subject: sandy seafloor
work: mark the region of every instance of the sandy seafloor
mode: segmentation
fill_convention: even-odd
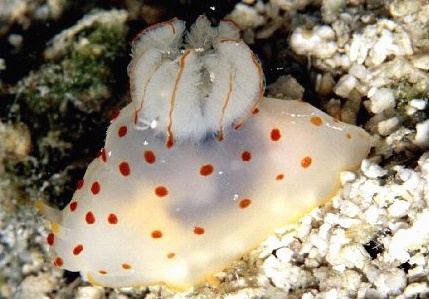
[[[0,0],[0,298],[271,298],[429,298],[429,151],[429,104],[429,3],[424,0],[313,0],[306,0],[180,1],[145,1]],[[341,173],[341,188],[333,200],[305,215],[296,223],[281,228],[258,247],[218,275],[220,285],[203,284],[184,292],[176,292],[160,286],[137,289],[111,289],[90,286],[75,273],[63,272],[52,265],[45,240],[48,232],[47,224],[33,206],[38,199],[62,208],[69,201],[76,182],[104,142],[106,127],[113,112],[129,101],[126,67],[129,61],[129,43],[134,35],[148,25],[177,16],[190,22],[204,12],[214,21],[225,17],[234,20],[241,30],[243,38],[260,58],[266,75],[267,85],[266,94],[282,98],[303,99],[341,120],[364,127],[372,135],[373,149],[358,171]]]

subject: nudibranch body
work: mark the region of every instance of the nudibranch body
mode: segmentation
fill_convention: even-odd
[[[187,45],[181,45],[184,24],[177,19],[154,27],[140,35],[134,45],[133,58],[129,68],[133,102],[121,110],[108,129],[105,147],[89,166],[70,203],[60,212],[46,206],[41,207],[52,223],[52,230],[47,239],[54,252],[54,263],[61,268],[80,272],[91,283],[110,287],[138,286],[162,283],[177,287],[188,287],[219,271],[270,235],[276,229],[326,201],[337,189],[339,172],[358,166],[369,150],[369,137],[362,129],[336,121],[324,113],[303,102],[265,98],[261,99],[263,79],[259,64],[247,46],[238,39],[238,32],[230,22],[224,22],[216,29],[207,24],[207,20],[201,16],[186,37]]]

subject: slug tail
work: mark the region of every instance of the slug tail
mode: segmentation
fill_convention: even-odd
[[[39,200],[38,200],[35,202],[35,206],[42,215],[48,220],[53,223],[61,223],[62,215],[60,210],[47,205],[41,201]]]

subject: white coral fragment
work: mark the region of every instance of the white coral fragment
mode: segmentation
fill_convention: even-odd
[[[426,120],[416,125],[416,133],[415,138],[413,142],[418,146],[425,149],[429,148],[429,120]]]
[[[414,250],[427,243],[429,239],[429,210],[425,209],[423,212],[419,214],[411,227],[406,229],[400,229],[394,234],[388,247],[388,253],[386,253],[385,258],[390,261],[397,260],[403,263],[409,260],[410,256],[409,251]]]
[[[414,67],[424,70],[429,70],[429,55],[421,55],[419,56],[413,57],[412,62]]]
[[[306,29],[302,27],[296,28],[292,34],[290,40],[290,44],[292,48],[297,54],[314,56],[318,58],[328,58],[333,56],[337,50],[337,45],[335,39],[335,32],[330,26],[322,25],[320,26],[316,26],[310,30]]]
[[[338,95],[342,97],[347,98],[352,90],[355,89],[358,83],[357,79],[354,76],[347,74],[343,76],[342,76],[334,88],[334,92]]]
[[[400,269],[395,268],[390,270],[381,272],[377,277],[374,282],[374,284],[377,288],[379,292],[386,296],[389,295],[399,295],[403,289],[406,285],[407,281],[405,273]]]
[[[413,55],[413,49],[411,40],[407,33],[397,24],[390,20],[384,19],[380,19],[376,24],[367,26],[362,33],[354,33],[349,49],[349,56],[351,61],[359,64],[366,63],[372,66],[378,66],[385,62],[389,55],[400,56]]]
[[[370,96],[370,109],[372,113],[376,114],[381,112],[387,109],[392,108],[395,106],[395,100],[392,89],[387,88],[381,88],[377,90],[371,95]]]

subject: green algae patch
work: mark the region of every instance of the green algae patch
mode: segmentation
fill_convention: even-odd
[[[119,10],[93,12],[83,18],[73,26],[63,31],[53,38],[44,53],[46,63],[23,79],[9,90],[15,101],[10,109],[8,117],[10,121],[25,124],[31,132],[32,150],[27,157],[20,159],[5,159],[5,170],[16,182],[20,189],[25,190],[29,198],[36,199],[45,198],[59,206],[66,204],[65,200],[69,198],[74,188],[72,182],[77,180],[102,145],[106,128],[112,112],[125,103],[128,85],[122,83],[126,80],[127,48],[126,35],[128,31],[126,12]]]
[[[128,29],[125,23],[126,14],[121,11],[111,11],[91,14],[80,21],[73,27],[62,32],[53,39],[50,47],[45,50],[45,56],[47,63],[24,79],[16,86],[16,92],[20,101],[24,101],[34,113],[41,114],[49,110],[63,112],[69,101],[85,113],[99,111],[105,100],[111,99],[111,91],[117,75],[116,66],[118,59],[126,55],[127,43],[125,37]]]
[[[420,110],[410,115],[407,111],[410,102],[414,99],[427,99],[429,96],[429,85],[423,80],[416,84],[412,84],[405,82],[400,82],[394,90],[395,92],[395,97],[397,100],[397,109],[399,113],[404,119],[404,126],[408,128],[414,128],[416,124],[428,119],[429,115],[429,109]]]

